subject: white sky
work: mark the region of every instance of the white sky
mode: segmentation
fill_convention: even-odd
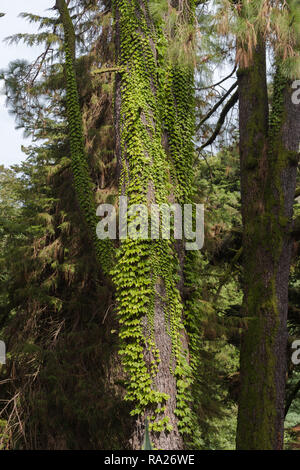
[[[27,32],[32,33],[37,31],[38,24],[30,24],[23,19],[17,16],[24,11],[44,16],[48,15],[47,9],[51,8],[55,5],[55,0],[0,0],[0,12],[5,13],[5,16],[0,18],[0,69],[5,69],[12,60],[19,59],[25,59],[29,61],[34,61],[37,56],[42,52],[42,49],[35,47],[28,47],[21,43],[17,45],[9,45],[2,41],[8,36],[18,33],[23,33]],[[8,111],[5,106],[5,97],[0,93],[0,137],[1,141],[0,152],[0,164],[9,165],[21,162],[25,157],[21,150],[21,145],[29,146],[31,142],[30,138],[24,139],[22,130],[16,130],[14,116],[8,114]],[[232,67],[227,64],[221,72],[218,68],[214,74],[214,82],[227,74]],[[0,91],[4,87],[0,80]],[[231,84],[231,80],[225,85]]]
[[[43,16],[47,16],[47,9],[54,6],[56,0],[0,0],[0,12],[6,13],[4,17],[0,18],[0,69],[5,69],[12,60],[19,59],[34,60],[42,51],[38,48],[33,48],[27,47],[21,43],[10,46],[3,42],[3,39],[15,33],[23,33],[27,32],[32,33],[37,31],[37,25],[28,23],[23,19],[18,17],[19,13],[24,12],[29,12]],[[5,104],[5,97],[0,95],[0,139],[1,143],[0,152],[0,164],[7,166],[18,163],[26,157],[21,150],[21,145],[30,145],[30,139],[24,139],[22,130],[15,130],[15,124],[14,117],[8,114]],[[0,80],[0,85],[2,90],[2,84]]]

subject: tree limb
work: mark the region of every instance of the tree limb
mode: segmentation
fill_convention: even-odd
[[[197,132],[200,128],[209,118],[221,105],[234,89],[237,87],[238,83],[237,80],[230,88],[216,104],[207,114],[200,122],[196,128],[196,130]]]
[[[236,70],[237,67],[235,66],[232,72],[227,76],[218,82],[209,86],[200,88],[196,88],[198,92],[199,91],[200,91],[216,87],[218,86],[225,81],[231,77]]]
[[[293,401],[296,397],[298,393],[300,390],[300,381],[298,381],[287,398],[285,408],[285,416],[284,414],[285,418]]]
[[[227,115],[231,108],[235,105],[238,100],[239,95],[237,90],[231,97],[225,105],[221,113],[214,132],[213,133],[209,139],[201,146],[196,149],[200,152],[209,145],[212,144],[218,135],[221,129]]]

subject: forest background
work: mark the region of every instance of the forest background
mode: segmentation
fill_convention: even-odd
[[[147,419],[152,444],[157,448],[229,449],[240,448],[299,448],[300,380],[299,365],[292,363],[292,342],[300,337],[299,233],[298,164],[300,109],[291,102],[292,84],[299,76],[298,54],[300,14],[297,2],[272,2],[257,0],[250,2],[182,2],[125,0],[62,2],[42,2],[48,8],[42,16],[31,12],[21,15],[29,23],[30,32],[11,31],[10,43],[33,48],[26,60],[14,57],[1,73],[8,110],[31,143],[23,145],[24,159],[9,167],[0,163],[0,331],[7,348],[7,363],[1,366],[0,431],[1,449],[117,449],[142,448]],[[118,194],[127,194],[133,202],[169,201],[200,203],[205,205],[205,244],[202,250],[187,256],[174,240],[170,244],[122,243],[100,244],[95,234],[96,206],[103,202],[117,205]],[[6,143],[14,140],[2,126],[3,156],[16,151]]]

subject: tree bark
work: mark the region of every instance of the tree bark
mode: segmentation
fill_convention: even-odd
[[[239,402],[237,437],[237,449],[281,449],[283,444],[283,433],[287,335],[288,285],[291,256],[291,230],[300,134],[300,107],[293,104],[291,98],[291,83],[283,77],[278,66],[274,81],[274,92],[272,109],[268,126],[268,105],[266,81],[265,46],[261,38],[254,53],[252,64],[248,68],[239,70],[239,108],[241,180],[243,229],[244,276],[244,290],[243,311],[247,325],[242,341],[240,365],[241,371],[241,388]]]
[[[118,312],[121,323],[122,354],[124,367],[128,375],[127,398],[135,405],[136,424],[131,440],[132,449],[141,449],[144,438],[145,420],[149,419],[150,437],[152,444],[157,449],[174,450],[183,448],[183,432],[180,428],[180,413],[187,413],[187,389],[189,385],[188,345],[187,336],[182,323],[183,312],[180,291],[182,283],[182,251],[177,249],[178,245],[165,240],[132,240],[124,239],[121,244],[114,278],[118,297]],[[188,131],[186,123],[192,120],[186,109],[183,127],[177,126],[176,135],[170,135],[173,119],[182,119],[181,112],[175,109],[175,101],[172,68],[163,62],[159,54],[158,38],[163,34],[149,13],[147,0],[115,0],[115,19],[117,60],[124,71],[117,75],[115,104],[117,151],[120,164],[120,193],[128,198],[128,204],[144,204],[150,209],[151,204],[174,203],[179,202],[180,195],[187,191],[188,182],[183,191],[175,191],[181,184],[182,174],[178,168],[178,154],[182,156],[181,167],[191,168],[184,152],[190,151],[193,137]],[[190,81],[186,80],[181,93],[191,92]],[[172,100],[172,117],[166,116],[166,110]],[[184,132],[188,145],[180,138]]]

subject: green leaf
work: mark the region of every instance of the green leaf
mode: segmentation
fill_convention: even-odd
[[[152,444],[151,444],[149,432],[148,420],[146,417],[145,424],[145,433],[144,442],[142,448],[142,450],[153,450]]]

